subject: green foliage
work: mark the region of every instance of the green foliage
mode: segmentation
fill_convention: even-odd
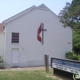
[[[65,53],[67,54],[65,55],[67,59],[78,60],[80,60],[80,55],[77,55],[76,53],[69,51]]]
[[[70,3],[66,3],[66,6],[62,9],[64,10],[61,10],[58,16],[60,17],[60,21],[63,23],[64,27],[67,27],[68,26],[72,28],[73,30],[73,51],[78,54],[80,54],[80,0],[72,0],[72,2]]]
[[[80,34],[74,31],[73,32],[73,49],[75,53],[80,54]]]
[[[73,29],[76,30],[80,30],[80,0],[73,0],[71,4],[70,3],[66,3],[66,6],[62,9],[64,10],[61,10],[59,14],[60,20],[64,25],[65,26],[69,26]]]
[[[76,56],[77,55],[73,52],[69,51],[70,52],[66,52],[66,57],[67,59],[71,59],[74,60]]]
[[[80,55],[76,55],[74,59],[75,60],[79,60],[80,62]]]
[[[2,56],[0,56],[0,63],[3,63],[4,62],[2,58]]]

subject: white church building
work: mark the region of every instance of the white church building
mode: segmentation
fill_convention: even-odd
[[[17,67],[17,66],[21,67],[30,66],[40,66],[44,65],[44,55],[47,54],[49,55],[49,63],[50,65],[50,61],[51,57],[58,58],[65,58],[65,53],[68,51],[72,51],[72,29],[69,27],[64,28],[62,25],[63,25],[60,21],[57,15],[53,12],[46,6],[43,4],[42,3],[39,7],[33,6],[13,16],[8,19],[3,21],[0,25],[0,55],[4,60],[5,64],[3,65],[7,68],[12,67]]]

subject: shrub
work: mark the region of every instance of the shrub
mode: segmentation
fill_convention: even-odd
[[[75,60],[79,60],[80,62],[80,55],[76,55]]]
[[[65,53],[67,54],[65,55],[67,59],[78,60],[80,60],[80,55],[77,55],[76,53],[69,51]]]
[[[71,59],[73,59],[74,61],[76,54],[73,52],[70,51],[66,52],[66,58]]]
[[[0,56],[0,63],[3,63],[4,62],[2,58],[2,56]]]

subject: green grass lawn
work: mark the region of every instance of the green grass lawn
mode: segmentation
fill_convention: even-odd
[[[38,70],[36,71],[0,71],[0,80],[61,80],[58,78],[53,76],[52,71],[51,69],[49,73],[47,73],[43,70]]]

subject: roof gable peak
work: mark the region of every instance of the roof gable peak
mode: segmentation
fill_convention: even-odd
[[[43,4],[40,5],[36,8],[46,10],[50,10],[48,7]]]

